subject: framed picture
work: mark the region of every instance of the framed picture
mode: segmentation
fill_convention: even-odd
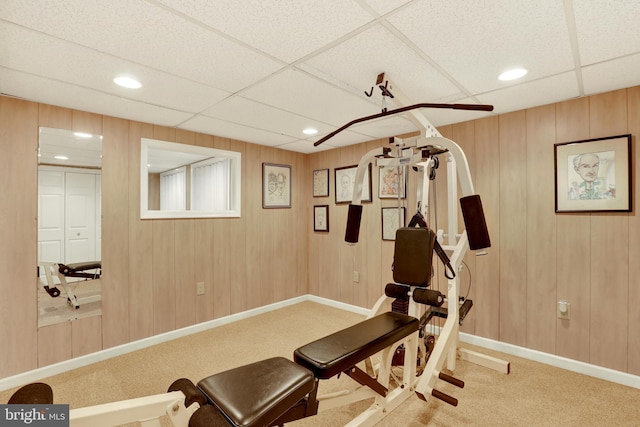
[[[608,211],[627,212],[631,211],[631,134],[555,144],[554,148],[555,172],[555,212],[597,212]]]
[[[357,171],[357,165],[335,168],[335,199],[337,204],[342,203],[349,203],[353,200],[353,195],[356,171]],[[371,170],[373,170],[370,163],[365,173],[362,192],[362,202],[371,202],[372,200]]]
[[[262,178],[263,194],[263,208],[291,208],[291,166],[267,163],[263,163],[263,174]]]
[[[405,218],[406,212],[405,207],[382,207],[382,240],[395,240],[395,237],[397,229],[405,226]]]
[[[314,205],[314,231],[329,232],[329,205]]]
[[[313,170],[313,197],[329,197],[329,169],[321,169],[319,170]]]
[[[379,199],[392,198],[406,198],[406,166],[381,166],[379,169]]]

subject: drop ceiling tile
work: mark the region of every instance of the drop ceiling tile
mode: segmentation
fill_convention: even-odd
[[[174,126],[192,116],[190,114],[161,107],[118,97],[81,87],[4,68],[0,68],[0,92],[28,100],[99,114],[166,126]]]
[[[322,147],[326,144],[335,147],[342,147],[354,144],[369,141],[373,139],[366,135],[361,134],[351,130],[345,130],[340,132],[318,146],[318,147]],[[319,135],[314,138],[310,138],[308,139],[315,142],[322,139],[326,134],[324,135]]]
[[[573,6],[578,44],[580,55],[580,61],[583,66],[638,52],[640,48],[640,32],[638,28],[638,19],[640,15],[640,2],[636,0],[610,0],[601,2],[585,1],[574,1]],[[598,8],[594,3],[600,3]]]
[[[403,115],[394,115],[357,124],[349,128],[350,130],[370,137],[369,139],[385,138],[404,134],[417,131],[418,129]]]
[[[466,0],[450,0],[446,2],[424,1],[415,2],[388,17],[389,22],[410,39],[427,55],[473,94],[498,89],[502,83],[496,78],[502,71],[517,66],[528,68],[529,72],[525,79],[532,80],[548,75],[567,71],[574,68],[568,31],[562,2],[555,0],[533,0],[524,2],[508,0],[499,0],[484,2],[470,2]]]
[[[296,141],[280,145],[276,148],[292,151],[308,154],[317,153],[317,152],[326,151],[331,149],[336,148],[328,143],[319,145],[318,147],[314,147],[312,141],[308,140],[298,140]]]
[[[111,0],[93,0],[89,2],[82,0],[48,1],[31,0],[13,1],[3,5],[0,14],[12,22],[133,62],[173,74],[223,90],[234,92],[272,73],[281,66],[279,62],[269,58],[255,50],[239,44],[205,27],[150,2],[131,0],[119,0],[116,8]],[[23,3],[28,6],[20,7]]]
[[[384,72],[386,77],[394,82],[398,88],[416,103],[421,102],[428,102],[460,92],[458,88],[447,78],[433,68],[426,60],[381,25],[375,25],[367,30],[320,54],[311,58],[304,64],[338,79],[356,89],[358,95],[362,96],[375,85],[378,74]],[[380,90],[375,86],[375,99],[378,104],[381,100]]]
[[[239,96],[235,96],[228,98],[203,112],[202,115],[222,120],[286,135],[296,138],[306,138],[307,136],[302,133],[302,130],[309,127],[313,127],[320,132],[329,132],[334,127],[315,120]]]
[[[214,8],[210,2],[200,2],[177,0],[159,0],[164,4],[196,19],[230,36],[284,61],[290,63],[311,53],[355,30],[374,18],[354,0],[297,1],[293,0],[274,1],[254,0],[217,0]]]
[[[376,11],[379,15],[384,15],[410,2],[412,0],[365,0],[363,1]]]
[[[209,117],[201,116],[196,116],[180,124],[179,128],[191,131],[233,139],[240,141],[269,146],[276,146],[288,143],[297,139],[284,135],[221,120]]]
[[[596,64],[582,68],[583,83],[585,94],[589,95],[635,86],[640,84],[640,54],[637,54]],[[603,79],[602,76],[609,76]]]
[[[227,97],[230,93],[133,63],[68,42],[14,25],[0,22],[0,39],[6,41],[0,61],[0,65],[17,70],[113,95],[181,111],[196,113]],[[123,73],[135,77],[143,84],[142,88],[135,90],[126,89],[118,86],[113,82],[113,78]],[[42,47],[39,55],[34,55],[28,50],[22,48],[23,44]]]
[[[303,71],[292,68],[272,76],[258,85],[253,86],[242,92],[241,96],[266,104],[271,104],[281,109],[307,117],[313,117],[321,122],[336,126],[340,126],[354,118],[376,113],[379,109],[363,97],[359,97],[316,78]]]
[[[535,106],[545,105],[577,97],[580,95],[575,73],[570,72],[514,86],[480,95],[477,98],[484,104],[489,104],[494,105],[494,109],[493,113],[498,114],[520,110]]]

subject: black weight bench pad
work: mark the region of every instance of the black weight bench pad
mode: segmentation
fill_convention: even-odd
[[[78,273],[83,273],[88,270],[101,269],[101,261],[93,261],[89,262],[85,262],[69,264],[59,264],[59,272],[64,275],[71,276]]]
[[[386,312],[298,348],[294,353],[294,361],[312,371],[318,379],[328,379],[350,368],[368,357],[373,355],[418,330],[419,320],[413,317],[394,312]]]
[[[275,357],[219,373],[199,381],[198,386],[207,397],[226,417],[235,426],[268,426],[312,391],[315,387],[315,380],[313,374],[306,369],[285,358]]]

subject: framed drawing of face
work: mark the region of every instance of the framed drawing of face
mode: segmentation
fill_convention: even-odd
[[[314,231],[325,232],[329,231],[329,205],[314,205]]]
[[[313,197],[329,197],[329,169],[320,169],[313,171]]]
[[[406,209],[403,207],[382,207],[382,240],[395,240],[396,231],[400,228],[405,226],[405,221]]]
[[[617,136],[556,144],[554,153],[555,167],[555,212],[598,212],[605,211],[630,212],[632,204],[631,191],[631,134]]]
[[[381,166],[379,169],[379,199],[392,198],[397,198],[399,197],[404,199],[406,196],[406,166]]]
[[[291,166],[287,165],[282,165],[267,163],[263,163],[263,174],[262,178],[263,188],[263,208],[291,208]]]
[[[352,202],[355,182],[355,177],[357,169],[357,165],[335,168],[335,198],[337,204],[344,203],[348,203]],[[372,200],[371,170],[372,168],[370,163],[364,177],[362,191],[362,202],[371,202]]]

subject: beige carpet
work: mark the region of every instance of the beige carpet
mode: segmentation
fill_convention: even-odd
[[[362,320],[359,315],[311,302],[305,302],[138,351],[44,379],[53,388],[55,403],[67,403],[74,408],[161,393],[176,379],[186,377],[195,382],[214,373],[273,356],[291,357],[297,347]],[[465,381],[465,389],[459,389],[444,382],[438,388],[460,400],[456,408],[432,398],[426,403],[413,396],[402,404],[377,425],[385,426],[640,426],[640,390],[589,377],[527,360],[462,344],[468,348],[506,360],[511,363],[511,373],[507,375],[463,361],[458,361],[455,376]],[[322,426],[342,426],[368,405],[361,403],[324,412],[316,416],[288,424],[293,427]],[[319,394],[353,386],[353,381],[343,376],[338,380],[321,381]],[[0,402],[6,402],[15,389],[0,392]]]

